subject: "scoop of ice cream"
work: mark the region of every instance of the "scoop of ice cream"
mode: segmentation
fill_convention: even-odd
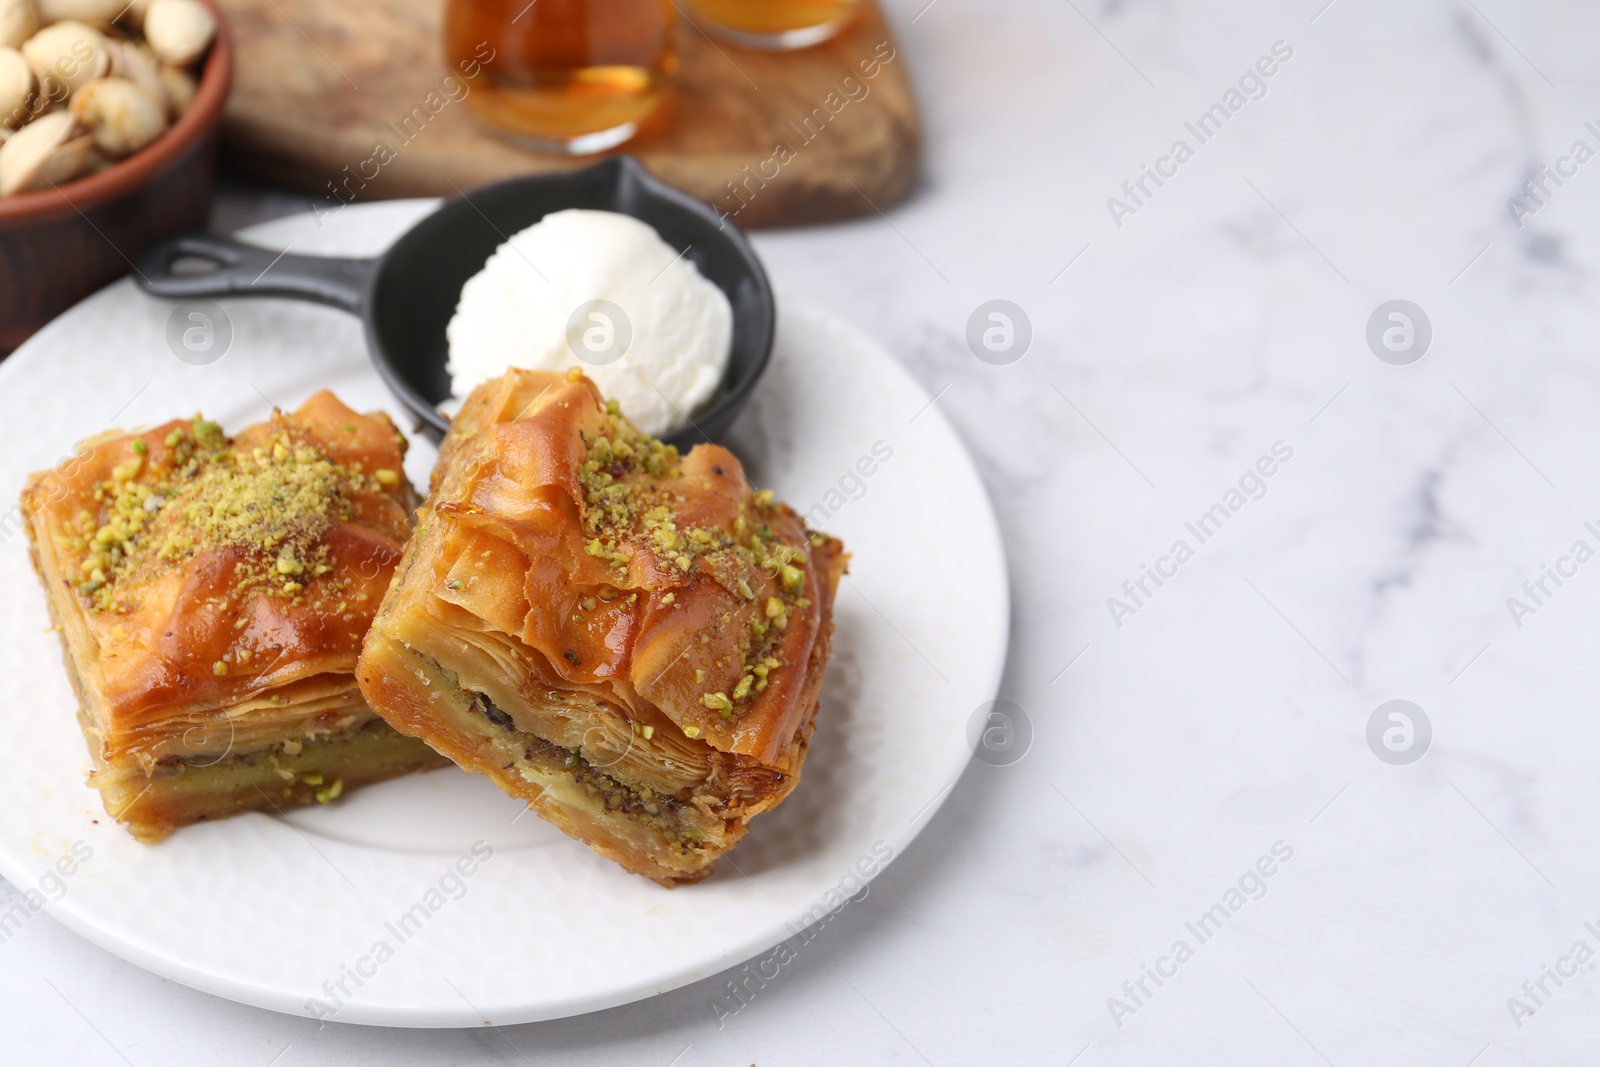
[[[723,376],[731,345],[732,313],[728,299],[682,253],[666,244],[652,227],[629,216],[611,212],[573,209],[553,213],[504,242],[465,285],[447,332],[449,373],[456,398],[512,367],[560,371],[577,365],[643,430],[656,436],[677,431],[712,398]]]

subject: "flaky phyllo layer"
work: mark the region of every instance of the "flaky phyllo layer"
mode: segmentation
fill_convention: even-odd
[[[360,645],[402,550],[415,498],[400,469],[404,441],[384,415],[360,416],[323,391],[292,415],[277,414],[229,439],[218,425],[196,416],[135,434],[109,433],[56,468],[31,475],[21,499],[34,559],[62,640],[93,762],[91,784],[101,790],[108,811],[142,839],[157,840],[184,824],[252,809],[332,799],[349,787],[440,762],[426,747],[392,733],[367,707],[353,676]]]
[[[685,457],[642,434],[582,376],[515,370],[474,390],[447,434],[416,532],[366,643],[358,675],[370,705],[399,730],[422,738],[463,767],[485,774],[559,827],[634,872],[667,884],[703,878],[744,833],[752,816],[777,804],[795,786],[813,725],[831,632],[831,605],[847,559],[838,540],[808,531],[792,509],[748,488],[739,460],[722,447],[701,444]]]

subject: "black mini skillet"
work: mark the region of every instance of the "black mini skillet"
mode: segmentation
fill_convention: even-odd
[[[774,339],[775,304],[767,276],[743,234],[704,204],[652,177],[632,158],[620,155],[583,170],[510,179],[448,200],[404,234],[380,257],[359,259],[283,254],[224,236],[201,232],[179,235],[153,244],[139,257],[136,280],[148,293],[171,298],[272,296],[304,299],[349,311],[362,317],[369,351],[380,375],[428,436],[437,441],[449,424],[437,406],[450,397],[445,329],[455,311],[462,286],[509,237],[557,210],[581,208],[619,212],[646,222],[725,293],[733,310],[732,345],[724,380],[710,403],[692,417],[692,425],[666,439],[684,449],[703,440],[718,440],[728,429],[765,369]],[[198,259],[216,267],[198,272],[174,272],[175,264]]]

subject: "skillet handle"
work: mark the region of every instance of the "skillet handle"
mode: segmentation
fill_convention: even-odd
[[[175,298],[234,296],[274,296],[299,298],[359,314],[368,284],[377,271],[379,260],[294,255],[201,231],[165,238],[147,247],[136,262],[135,279],[140,288],[154,295]],[[173,266],[183,258],[196,258],[214,263],[216,269],[191,273],[174,273]]]

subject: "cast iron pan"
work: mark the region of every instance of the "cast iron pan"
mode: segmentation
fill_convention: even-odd
[[[580,171],[512,179],[451,199],[400,237],[383,256],[366,260],[285,254],[203,231],[157,241],[140,256],[135,279],[148,293],[173,298],[268,296],[297,298],[330,305],[362,316],[370,353],[381,376],[431,439],[438,440],[449,425],[437,404],[450,398],[445,331],[465,282],[482,268],[489,255],[512,235],[557,210],[579,208],[615,211],[646,222],[725,293],[734,311],[730,361],[718,392],[686,429],[666,439],[682,448],[723,436],[755,386],[768,361],[774,337],[775,305],[767,276],[744,236],[707,206],[649,176],[633,158],[621,155]],[[199,273],[173,273],[176,262],[197,259],[216,266]]]

